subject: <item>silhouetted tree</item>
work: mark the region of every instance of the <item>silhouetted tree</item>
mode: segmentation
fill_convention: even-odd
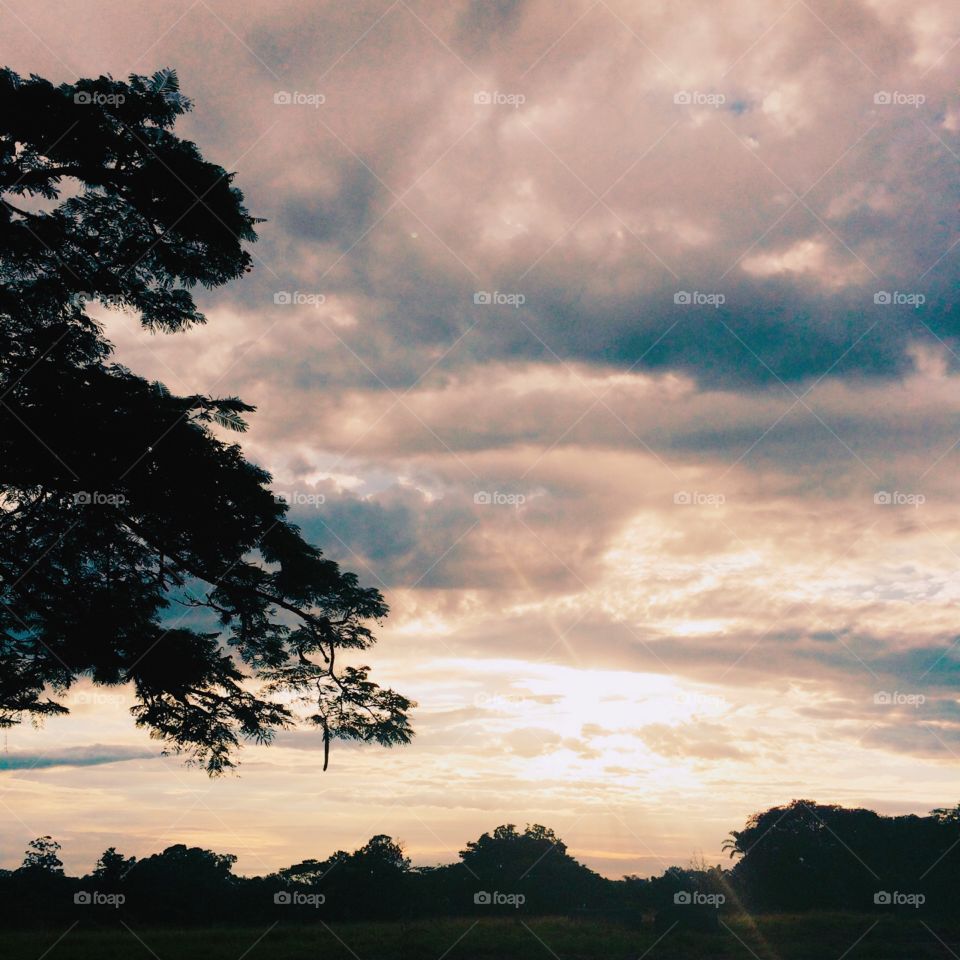
[[[521,834],[513,824],[504,824],[468,843],[460,855],[463,862],[468,868],[490,876],[501,876],[515,880],[528,873],[548,857],[561,858],[566,855],[566,846],[556,835],[552,829],[536,824],[527,826]]]
[[[278,873],[278,877],[285,881],[308,885],[314,885],[320,882],[333,867],[344,864],[349,858],[349,854],[343,851],[337,851],[326,860],[308,859],[282,869]]]
[[[591,903],[596,905],[606,885],[602,878],[569,855],[566,846],[553,830],[538,824],[528,825],[520,833],[513,824],[505,824],[467,844],[460,854],[463,867],[466,872],[465,885],[472,890],[522,895],[532,911],[542,911],[551,908],[557,912],[566,912]]]
[[[662,931],[718,928],[717,901],[691,894],[724,894],[720,911],[736,911],[743,900],[752,911],[852,910],[900,910],[911,919],[930,913],[942,920],[955,914],[955,895],[960,883],[960,819],[940,809],[927,816],[884,817],[868,810],[818,804],[806,799],[752,815],[741,832],[746,852],[731,872],[709,865],[700,856],[686,867],[669,867],[659,876],[608,881],[576,861],[553,831],[535,824],[522,831],[507,823],[467,844],[458,863],[413,869],[399,842],[379,834],[351,853],[339,849],[324,860],[309,858],[264,877],[238,877],[232,873],[236,857],[180,844],[135,862],[109,847],[89,878],[66,878],[59,864],[59,846],[47,836],[32,842],[25,865],[12,873],[0,871],[0,925],[64,927],[74,921],[83,924],[151,923],[171,925],[249,922],[316,923],[330,921],[478,915],[564,915],[634,926],[654,919]],[[873,901],[879,891],[926,897],[920,913],[915,907]],[[520,907],[475,895],[494,892],[526,898]],[[124,895],[121,908],[91,900],[90,893]]]
[[[63,863],[59,856],[62,845],[49,836],[43,836],[30,841],[20,869],[26,871],[41,871],[53,874],[63,874]]]
[[[240,882],[231,872],[237,858],[233,855],[216,853],[202,848],[176,844],[155,855],[137,861],[126,873],[123,888],[127,893],[131,909],[141,915],[164,917],[169,922],[194,920],[208,922],[239,914],[234,896]]]
[[[282,869],[267,880],[274,881],[263,894],[271,896],[278,891],[324,894],[325,900],[320,916],[324,918],[357,919],[370,917],[389,918],[402,915],[409,908],[411,888],[407,882],[410,872],[410,862],[400,845],[387,835],[376,835],[352,854],[339,849],[325,860],[307,859]],[[318,914],[309,907],[298,912],[300,917],[307,919]],[[284,907],[279,916],[293,916],[297,911]]]
[[[818,804],[810,800],[797,800],[750,816],[744,829],[733,833],[733,853],[741,857],[731,873],[734,882],[752,908],[774,910],[837,909],[864,910],[887,905],[876,895],[889,894],[923,895],[925,910],[942,911],[951,908],[960,877],[960,820],[952,810],[938,809],[926,817],[908,816],[886,817],[865,809]]]
[[[190,289],[216,287],[248,271],[255,224],[229,174],[171,131],[177,118],[191,107],[170,70],[121,82],[105,76],[59,85],[0,69],[0,726],[68,711],[58,699],[81,675],[105,685],[133,684],[135,720],[172,748],[216,773],[230,767],[240,740],[269,741],[277,729],[302,719],[321,730],[325,761],[334,737],[397,745],[410,741],[409,700],[370,681],[367,666],[341,665],[340,651],[364,651],[376,642],[371,627],[389,612],[383,597],[306,543],[268,487],[270,475],[245,460],[239,447],[217,439],[213,427],[242,432],[250,406],[235,397],[176,396],[111,361],[112,347],[85,308],[92,302],[133,311],[150,332],[182,331],[203,322]],[[209,622],[209,630],[163,623],[173,607],[197,611]]]
[[[122,882],[131,868],[136,864],[136,857],[127,858],[111,846],[99,858],[92,873],[92,877],[106,885],[115,886]]]
[[[380,834],[375,836],[353,854],[353,860],[358,869],[371,875],[378,875],[402,873],[410,869],[410,859],[404,854],[402,846],[387,835]]]
[[[960,824],[960,803],[952,808],[936,808],[930,812],[930,816],[934,818],[939,825],[946,826],[956,825]]]
[[[13,922],[28,923],[44,916],[47,912],[56,913],[58,907],[66,906],[70,881],[65,876],[63,863],[60,857],[61,845],[50,836],[41,836],[29,843],[20,867],[5,878],[0,878],[0,901],[3,905],[3,910]]]

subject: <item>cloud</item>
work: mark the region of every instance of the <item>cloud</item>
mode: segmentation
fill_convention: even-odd
[[[0,757],[0,770],[29,770],[68,766],[73,767],[84,767],[118,763],[140,759],[155,759],[158,753],[120,744],[95,744],[69,748],[53,749],[40,753],[19,752],[7,753]]]
[[[552,751],[561,741],[560,736],[551,730],[539,728],[521,728],[513,731],[503,738],[505,747],[512,753],[524,758],[532,758]]]
[[[236,177],[261,225],[254,273],[222,290],[197,292],[211,323],[184,336],[147,337],[129,316],[103,313],[120,361],[182,393],[237,394],[258,405],[242,449],[275,474],[274,490],[304,494],[290,509],[310,540],[385,593],[392,609],[371,659],[379,679],[419,699],[418,740],[401,754],[345,748],[325,781],[312,766],[313,733],[284,735],[272,751],[250,750],[246,780],[217,785],[216,815],[195,807],[198,843],[239,847],[249,870],[289,863],[322,795],[327,813],[312,842],[349,847],[382,830],[401,832],[435,859],[438,832],[451,847],[520,813],[564,828],[609,870],[611,846],[645,872],[658,864],[614,822],[598,825],[597,798],[644,834],[656,829],[673,859],[713,847],[752,810],[802,794],[920,811],[951,802],[956,734],[958,344],[956,166],[960,137],[955,82],[960,12],[934,0],[718,5],[692,0],[667,5],[534,0],[410,5],[210,1],[159,20],[146,7],[97,5],[67,21],[57,3],[19,4],[0,49],[13,68],[57,78],[175,65],[197,108],[182,130]],[[117,704],[107,746],[62,748],[57,732],[14,731],[5,769],[48,768],[43,792],[17,794],[54,828],[102,808],[142,854],[187,787],[164,765],[111,766],[149,754]],[[89,740],[102,738],[107,705],[93,700],[67,720]],[[277,90],[324,94],[318,107],[275,104]],[[922,707],[875,704],[879,691],[924,695]],[[309,304],[274,303],[282,291],[312,294]],[[391,807],[382,806],[383,762],[391,765]],[[589,831],[575,822],[590,797]]]
[[[288,382],[408,387],[440,356],[447,371],[498,361],[578,362],[651,370],[682,370],[701,384],[751,387],[832,374],[899,376],[910,369],[905,351],[910,339],[956,338],[954,159],[958,136],[946,119],[953,97],[949,57],[929,59],[936,44],[916,22],[937,22],[947,37],[957,21],[934,5],[912,19],[901,4],[830,3],[775,12],[758,3],[745,4],[735,18],[693,2],[666,13],[616,3],[573,11],[533,2],[492,6],[464,3],[447,15],[363,3],[348,11],[325,9],[321,31],[298,3],[248,8],[248,33],[220,54],[234,70],[208,71],[207,42],[224,31],[213,17],[190,17],[191,43],[176,31],[150,53],[177,61],[185,84],[201,106],[192,120],[198,138],[237,162],[253,209],[266,217],[255,274],[210,301],[256,314],[269,313],[282,332],[302,324],[316,347],[287,368]],[[350,309],[356,324],[342,332],[319,312],[274,309],[275,290],[316,290]],[[235,374],[248,382],[264,377],[278,342],[273,337],[251,345]],[[923,311],[877,309],[872,296],[886,288],[926,295]],[[317,109],[274,105],[276,88],[322,89],[327,100]],[[479,289],[522,293],[524,309],[478,307],[472,300]],[[724,295],[718,309],[673,303],[677,291]],[[133,10],[112,27],[134,38],[148,26]],[[525,97],[520,105],[474,102],[478,93]],[[925,98],[920,104],[875,102],[884,92]],[[869,350],[845,352],[878,319]],[[920,82],[915,58],[930,60]],[[695,98],[724,97],[716,107]]]
[[[668,757],[692,757],[710,760],[725,759],[748,759],[743,751],[730,741],[730,731],[718,725],[703,724],[689,725],[677,728],[659,724],[652,724],[643,728],[636,734],[652,749]]]

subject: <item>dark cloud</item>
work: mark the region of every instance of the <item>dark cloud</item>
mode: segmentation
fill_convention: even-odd
[[[155,759],[158,753],[120,744],[94,744],[86,746],[56,749],[41,753],[6,753],[0,757],[0,770],[28,770],[67,766],[76,767],[83,767],[117,763],[140,759]]]
[[[498,48],[506,42],[509,34],[517,25],[525,10],[530,4],[525,0],[468,0],[463,6],[454,34],[454,41],[471,54]]]
[[[282,331],[293,318],[273,309],[272,292],[280,289],[318,290],[352,304],[357,323],[293,367],[294,383],[407,388],[443,350],[445,370],[467,369],[495,360],[587,363],[622,368],[683,370],[706,386],[743,389],[822,376],[899,376],[910,368],[906,347],[915,340],[953,343],[958,333],[955,242],[958,227],[955,164],[958,128],[952,92],[940,70],[925,73],[920,107],[877,106],[878,79],[865,66],[882,49],[885,84],[918,83],[909,65],[919,38],[865,4],[827,6],[836,37],[857,53],[810,61],[824,39],[824,26],[799,7],[769,36],[764,57],[736,59],[753,36],[742,25],[711,19],[713,48],[737,63],[723,81],[727,103],[750,103],[746,112],[677,106],[677,89],[718,86],[723,73],[686,79],[673,62],[698,42],[682,32],[683,15],[618,13],[663,58],[664,68],[641,56],[623,23],[600,10],[564,37],[572,19],[540,3],[459,4],[447,15],[370,3],[316,18],[302,16],[294,5],[270,15],[251,9],[232,51],[218,44],[246,85],[237,97],[234,71],[210,74],[191,47],[175,46],[186,87],[197,97],[196,136],[239,172],[254,211],[265,216],[256,274],[210,301],[273,316]],[[478,90],[512,84],[527,100],[518,109],[474,104]],[[327,100],[319,109],[276,106],[276,89],[321,90]],[[477,290],[523,294],[521,310],[474,307]],[[921,309],[874,305],[875,293],[923,294]],[[673,304],[680,291],[725,297],[719,309]],[[241,364],[240,379],[266,373],[259,348]],[[203,17],[197,42],[222,32],[214,19]],[[575,68],[580,58],[602,71],[585,78]],[[481,52],[489,37],[497,36],[496,55]],[[443,44],[467,44],[460,58]]]
[[[316,242],[324,244],[343,237],[359,235],[372,219],[374,202],[382,193],[374,175],[359,163],[343,166],[333,182],[319,184],[301,192],[293,192],[285,198],[277,223],[280,228],[302,243]]]

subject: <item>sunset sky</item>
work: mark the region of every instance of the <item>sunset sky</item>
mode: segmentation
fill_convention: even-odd
[[[176,128],[231,172],[260,224],[253,272],[228,287],[197,295],[209,324],[184,335],[149,335],[132,316],[98,309],[121,363],[184,394],[237,395],[258,406],[242,449],[268,470],[308,538],[385,595],[393,610],[368,657],[376,679],[418,700],[415,743],[399,750],[335,745],[325,774],[319,736],[303,730],[243,751],[239,775],[217,780],[185,767],[132,725],[127,693],[80,684],[68,696],[72,717],[6,731],[0,756],[0,867],[17,866],[31,837],[53,834],[69,871],[86,871],[109,844],[138,857],[180,841],[239,855],[238,873],[261,873],[390,833],[419,865],[451,861],[465,842],[503,822],[551,825],[580,860],[607,876],[657,873],[698,853],[719,863],[721,841],[753,812],[797,797],[916,814],[960,801],[960,515],[957,502],[960,431],[960,7],[937,0],[454,0],[71,2],[0,0],[0,64],[58,82],[174,67],[196,108]]]

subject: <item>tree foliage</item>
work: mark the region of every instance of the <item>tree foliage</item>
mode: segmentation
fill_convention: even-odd
[[[888,817],[864,808],[849,808],[802,799],[752,815],[742,831],[734,831],[728,849],[739,858],[732,872],[732,880],[752,907],[762,909],[870,909],[877,894],[894,891],[922,894],[929,908],[940,909],[950,902],[960,876],[960,821],[948,810],[936,809],[927,817],[911,815]]]
[[[0,873],[0,927],[93,920],[97,923],[202,924],[292,921],[319,924],[337,920],[384,920],[449,916],[481,918],[497,915],[518,919],[554,915],[599,919],[635,926],[655,918],[660,929],[717,929],[717,913],[758,912],[844,911],[855,915],[896,913],[916,919],[954,917],[960,874],[960,808],[933,810],[929,816],[884,816],[868,810],[798,800],[752,815],[741,832],[745,851],[730,870],[696,856],[686,867],[669,866],[656,876],[606,880],[579,862],[552,829],[534,824],[521,831],[507,823],[466,844],[457,862],[413,868],[400,842],[379,834],[352,852],[338,850],[323,859],[308,857],[268,875],[247,877],[234,874],[235,857],[181,844],[136,861],[108,848],[87,878],[66,877],[59,868],[59,845],[46,836],[30,845],[47,867]],[[126,898],[122,907],[73,908],[72,892],[121,894]],[[882,891],[922,896],[922,902],[900,905],[890,897],[877,897]],[[654,849],[661,841],[652,836],[639,849]],[[493,892],[510,897],[506,903],[492,897]]]
[[[26,871],[40,871],[51,874],[63,874],[63,863],[59,856],[61,844],[48,835],[34,839],[29,843],[20,869]]]
[[[121,82],[106,76],[57,86],[2,69],[0,86],[0,726],[67,712],[61,697],[81,677],[102,685],[132,685],[135,721],[171,748],[216,774],[232,766],[241,741],[269,742],[277,730],[301,720],[322,730],[325,766],[331,740],[338,738],[392,745],[410,742],[410,700],[369,680],[369,667],[337,661],[369,649],[388,610],[384,598],[305,541],[269,488],[271,477],[215,432],[242,432],[252,407],[235,397],[179,396],[117,364],[92,305],[133,312],[148,331],[172,334],[205,322],[191,291],[221,285],[250,271],[255,225],[229,172],[204,159],[195,145],[174,135],[174,122],[190,107],[172,70]]]

